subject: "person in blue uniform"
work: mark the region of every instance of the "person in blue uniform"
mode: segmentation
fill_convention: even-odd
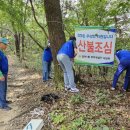
[[[123,91],[127,91],[128,86],[130,79],[130,51],[128,50],[123,50],[119,49],[121,50],[117,50],[115,56],[118,62],[118,67],[114,75],[112,86],[111,90],[115,90],[116,86],[116,85],[118,81],[119,76],[123,73],[122,72],[126,70],[125,81],[124,80],[124,85],[122,89]]]
[[[6,56],[3,51],[6,50],[7,46],[7,45],[9,42],[7,38],[0,38],[0,109],[7,110],[11,110],[11,107],[9,107],[6,99],[7,89],[7,83],[8,69],[8,60]]]
[[[73,35],[72,37],[70,37],[68,41],[63,44],[59,50],[57,55],[57,59],[64,73],[64,84],[65,90],[67,90],[71,92],[79,92],[79,90],[80,89],[76,88],[76,85],[74,81],[74,77],[73,66],[73,59],[75,56],[77,52],[75,51],[77,50],[76,45],[76,39]]]
[[[46,48],[45,48],[43,52],[42,57],[43,71],[43,82],[45,82],[49,80],[50,79],[52,79],[51,74],[51,66],[53,58],[52,59],[52,55],[51,48],[49,40]]]

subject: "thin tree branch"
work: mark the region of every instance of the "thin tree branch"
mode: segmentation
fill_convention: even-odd
[[[33,4],[32,5],[32,0],[29,0],[31,5],[33,15],[35,20],[38,25],[43,31],[46,37],[48,38],[48,36],[43,26],[41,26],[37,19],[35,14],[35,10]]]
[[[4,30],[2,29],[9,31],[14,37],[14,34],[11,30],[6,28],[0,27],[2,30]]]
[[[37,45],[43,50],[43,48],[32,35],[27,31],[28,34]]]

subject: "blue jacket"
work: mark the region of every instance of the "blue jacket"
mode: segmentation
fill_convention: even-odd
[[[130,51],[126,50],[121,50],[117,52],[115,53],[117,54],[115,54],[119,63],[123,65],[130,65]]]
[[[116,53],[117,58],[121,61],[122,60],[130,60],[130,51],[126,50],[121,50],[117,52]]]
[[[5,54],[0,50],[0,71],[1,71],[3,75],[7,75],[8,73],[8,60],[6,56],[7,55],[3,55]]]
[[[74,41],[70,40],[66,42],[62,45],[62,46],[58,52],[58,54],[64,54],[69,56],[69,58],[74,58],[74,47],[73,42]]]
[[[44,49],[42,59],[43,61],[50,62],[53,60],[52,55],[51,49],[48,47]]]

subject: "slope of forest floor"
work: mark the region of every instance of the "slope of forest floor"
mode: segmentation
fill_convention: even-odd
[[[10,57],[10,66],[8,86],[8,99],[12,101],[11,107],[14,108],[10,111],[6,111],[0,110],[0,130],[22,130],[31,119],[35,119],[42,118],[44,121],[44,125],[43,130],[130,130],[130,92],[122,94],[119,89],[115,91],[110,91],[110,83],[104,81],[94,80],[93,77],[84,77],[84,84],[78,84],[78,87],[81,93],[76,94],[64,91],[65,90],[61,88],[56,90],[56,87],[51,80],[47,83],[43,83],[41,79],[41,73],[35,72],[31,70],[23,68],[20,64],[16,64]],[[50,94],[48,93],[53,93],[60,97],[57,101],[53,100],[49,102],[45,102],[41,101],[41,97],[45,94]]]

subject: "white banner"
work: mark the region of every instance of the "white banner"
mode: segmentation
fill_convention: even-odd
[[[112,66],[114,63],[114,53],[116,37],[116,29],[111,27],[104,27],[86,26],[75,27],[76,44],[78,49],[78,53],[76,57],[75,58],[75,63],[77,64],[90,65],[107,66]]]

